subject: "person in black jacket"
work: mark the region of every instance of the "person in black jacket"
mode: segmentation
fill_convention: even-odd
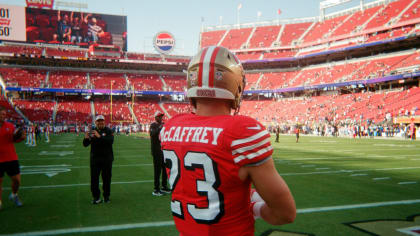
[[[86,133],[82,144],[86,147],[91,145],[90,160],[91,188],[92,195],[93,197],[92,204],[97,204],[102,203],[102,199],[100,198],[99,179],[100,174],[102,173],[103,189],[103,195],[105,203],[110,203],[110,190],[112,171],[112,163],[114,159],[112,146],[114,139],[114,135],[111,129],[105,126],[105,120],[102,115],[98,115],[95,120],[96,128]]]
[[[164,164],[163,157],[163,153],[161,149],[161,143],[159,138],[159,134],[163,126],[162,120],[164,115],[161,111],[156,111],[154,116],[156,122],[153,122],[150,126],[150,130],[149,130],[151,142],[151,150],[153,158],[154,172],[154,191],[151,193],[155,196],[160,196],[164,193],[169,193],[170,191],[167,185],[167,175]],[[162,188],[160,188],[160,178],[162,175]]]

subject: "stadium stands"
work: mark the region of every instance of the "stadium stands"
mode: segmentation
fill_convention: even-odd
[[[125,79],[123,74],[113,73],[89,73],[91,83],[95,89],[111,89],[111,86],[113,90],[125,90],[126,88],[126,79]]]
[[[154,120],[154,115],[155,111],[159,111],[163,112],[162,110],[156,102],[150,102],[136,101],[134,105],[133,111],[137,119],[140,124],[150,124],[155,121]]]
[[[66,99],[62,98],[64,99],[59,99],[57,103],[56,120],[57,123],[73,124],[76,123],[80,124],[85,123],[91,124],[92,120],[90,104],[89,101],[76,99]]]
[[[420,104],[420,88],[418,88],[418,78],[411,79],[411,73],[419,71],[420,52],[413,46],[383,51],[371,51],[355,57],[351,55],[337,59],[325,57],[324,61],[309,62],[307,58],[315,58],[314,53],[356,45],[390,39],[407,35],[420,31],[416,24],[420,23],[420,0],[378,1],[361,10],[355,8],[328,15],[323,19],[295,19],[270,25],[255,24],[242,28],[233,27],[225,30],[206,31],[201,33],[201,47],[220,45],[234,50],[239,59],[249,63],[267,63],[281,61],[272,59],[291,57],[284,60],[297,62],[286,66],[251,69],[246,72],[247,84],[245,90],[269,90],[256,92],[244,99],[240,113],[256,117],[264,124],[331,121],[338,122],[366,120],[382,123],[387,115],[396,116],[419,113],[417,108]],[[147,72],[128,71],[122,66],[118,72],[106,72],[100,68],[91,68],[91,72],[80,72],[75,69],[71,70],[51,67],[39,69],[33,66],[26,68],[18,68],[0,67],[0,74],[9,87],[68,89],[109,89],[118,90],[155,91],[185,91],[187,85],[185,75],[165,75],[165,65],[172,64],[183,65],[188,63],[188,57],[126,52],[123,58],[126,62],[142,63],[148,61],[161,65],[163,69]],[[111,105],[108,95],[84,94],[70,97],[63,93],[57,96],[52,93],[41,99],[24,98],[26,93],[19,93],[20,99],[15,99],[15,104],[31,121],[40,122],[52,120],[65,124],[92,122],[92,114],[90,100],[85,100],[92,96],[95,114],[104,114],[108,122],[131,124],[136,120],[141,124],[149,124],[154,121],[153,113],[158,110],[170,116],[191,111],[191,107],[185,102],[177,103],[172,96],[143,94],[137,97],[133,108],[134,118],[130,112],[131,99],[117,94]],[[85,49],[71,49],[56,45],[52,46],[18,45],[0,45],[0,53],[47,58],[56,57],[88,60],[94,58],[88,56]],[[34,15],[34,19],[28,20],[28,37],[44,40],[50,37],[48,27],[55,24],[52,19]],[[403,79],[388,83],[364,85],[348,86],[343,90],[334,88],[334,83],[361,81],[369,83],[375,79],[397,74],[407,74]],[[312,86],[327,85],[331,85],[327,88],[307,90]],[[274,90],[286,88],[297,91],[280,93]],[[0,104],[9,104],[2,98]],[[36,33],[36,27],[44,29]],[[408,84],[402,84],[407,77]],[[337,55],[344,52],[337,50]]]
[[[280,26],[264,26],[262,27],[257,27],[254,33],[252,38],[250,39],[250,43],[249,48],[267,48],[271,47],[274,41],[276,40],[280,30]]]
[[[231,29],[227,34],[220,46],[227,47],[225,48],[232,49],[239,49],[244,46],[252,30],[252,28],[245,28],[243,29]]]
[[[86,73],[82,72],[60,71],[50,71],[49,76],[49,81],[51,85],[51,88],[71,88],[82,89],[86,87],[87,83],[87,77]]]
[[[14,100],[14,105],[16,105],[20,110],[30,121],[35,122],[43,122],[52,120],[52,118],[54,103],[53,101],[45,101],[19,100]]]
[[[6,84],[10,84],[10,86],[17,87],[38,88],[45,85],[44,84],[46,76],[46,71],[40,70],[32,70],[16,68],[0,68],[0,72],[2,77]]]
[[[168,87],[165,89],[163,90],[170,91],[185,91],[187,86],[186,80],[186,76],[162,76],[162,78]]]
[[[151,90],[158,91],[162,91],[163,89],[163,84],[158,75],[144,74],[145,75],[139,74],[127,74],[128,80],[130,84],[130,86],[134,86],[134,89],[140,91]]]
[[[226,31],[224,30],[217,30],[219,31],[215,31],[203,32],[201,35],[201,47],[205,47],[214,45],[218,45],[219,43]]]

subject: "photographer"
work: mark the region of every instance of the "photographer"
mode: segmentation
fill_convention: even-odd
[[[114,135],[111,129],[105,126],[105,121],[104,116],[98,115],[95,120],[96,128],[86,133],[83,142],[83,146],[87,147],[87,146],[91,145],[90,160],[91,186],[91,190],[93,198],[92,204],[97,204],[102,203],[102,199],[100,198],[99,179],[100,174],[102,173],[103,189],[103,195],[105,204],[110,202],[110,190],[112,171],[112,163],[114,159],[112,146],[114,139]]]
[[[6,109],[0,106],[0,171],[0,210],[2,207],[2,188],[3,178],[5,171],[11,179],[11,185],[12,191],[10,195],[9,194],[9,199],[14,202],[15,205],[19,207],[23,205],[18,196],[18,192],[21,180],[20,173],[20,168],[17,155],[15,150],[14,143],[20,142],[26,138],[26,133],[23,128],[19,128],[15,129],[14,125],[6,121],[6,116],[7,114]]]

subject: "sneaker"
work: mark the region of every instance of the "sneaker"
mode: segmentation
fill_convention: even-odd
[[[102,203],[102,199],[97,199],[95,200],[96,199],[92,200],[92,204],[98,204]]]
[[[18,196],[18,195],[13,196],[12,192],[9,196],[9,200],[13,201],[16,206],[19,207],[23,206],[23,204],[20,200]]]
[[[162,188],[160,191],[165,194],[167,194],[171,193],[171,190],[170,189],[166,187],[167,188]]]
[[[104,203],[110,203],[110,198],[108,197],[104,197]]]
[[[152,195],[157,196],[162,196],[162,192],[158,190],[156,190],[152,192]]]

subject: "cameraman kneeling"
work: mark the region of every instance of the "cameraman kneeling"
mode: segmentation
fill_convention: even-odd
[[[96,128],[91,130],[90,132],[85,133],[85,137],[82,144],[86,147],[91,145],[90,160],[91,188],[92,195],[93,197],[92,204],[97,204],[102,203],[102,199],[100,199],[99,177],[102,172],[103,190],[103,195],[105,203],[110,202],[110,190],[112,171],[112,163],[114,159],[112,145],[114,140],[114,136],[112,130],[105,126],[105,120],[103,115],[98,115],[95,120]]]

